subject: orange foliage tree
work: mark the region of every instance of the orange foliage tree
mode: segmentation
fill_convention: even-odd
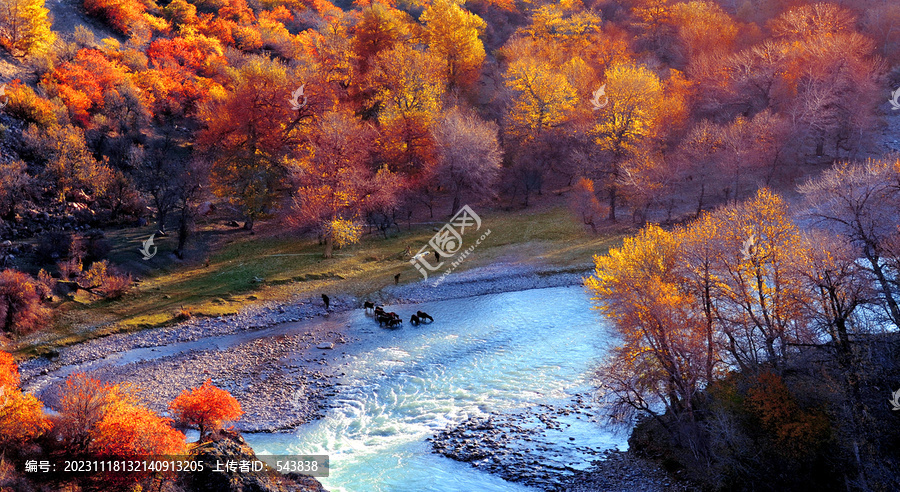
[[[63,390],[55,429],[68,453],[131,458],[148,455],[182,454],[185,450],[185,435],[171,427],[171,419],[161,418],[141,404],[129,386],[107,384],[80,373],[69,377]]]
[[[598,305],[609,317],[622,344],[615,348],[600,373],[613,417],[627,420],[638,411],[654,415],[660,407],[686,422],[695,422],[694,401],[697,391],[723,376],[725,369],[737,367],[749,371],[765,363],[778,368],[791,356],[795,345],[816,342],[815,321],[804,307],[813,302],[803,273],[811,269],[799,230],[787,215],[785,201],[765,189],[746,204],[725,208],[671,232],[651,225],[607,255],[595,257],[596,272],[586,283]]]
[[[46,432],[52,426],[44,415],[41,402],[33,395],[23,393],[16,388],[4,387],[0,389],[0,448],[23,443],[32,439]]]
[[[169,407],[175,420],[185,425],[197,427],[200,432],[200,442],[205,437],[207,432],[220,427],[223,421],[236,420],[243,414],[239,402],[226,391],[218,388],[212,384],[208,378],[201,387],[185,390],[171,402]]]
[[[32,395],[23,393],[18,389],[19,381],[18,368],[11,355],[5,352],[0,352],[0,450],[5,450],[8,446],[21,444],[38,436],[49,429],[50,425],[43,413],[41,402]]]
[[[252,58],[239,69],[231,71],[230,91],[215,98],[200,107],[199,116],[206,127],[198,136],[198,144],[212,162],[211,171],[212,192],[227,199],[239,208],[247,220],[245,228],[251,230],[256,219],[274,211],[286,188],[287,170],[283,162],[293,146],[300,143],[305,119],[311,115],[308,106],[299,111],[292,111],[289,99],[296,86],[289,81],[288,73],[283,65],[265,58]]]
[[[105,94],[118,91],[118,85],[130,83],[127,76],[127,69],[117,62],[109,59],[101,51],[93,49],[82,49],[76,54],[74,59],[61,64],[52,72],[44,76],[42,83],[50,96],[59,97],[69,109],[70,116],[80,124],[88,126],[91,116],[103,108]]]
[[[142,22],[142,18],[147,9],[145,5],[137,0],[84,0],[84,9],[90,14],[99,17],[107,22],[115,29],[124,34],[130,34],[137,25]]]
[[[149,409],[120,400],[109,406],[94,429],[94,438],[91,444],[92,455],[125,458],[134,458],[150,455],[176,455],[184,452],[186,447],[185,435],[171,426],[172,419],[161,418]]]
[[[19,386],[19,377],[18,368],[13,357],[9,353],[0,351],[0,388],[6,387],[15,388]]]

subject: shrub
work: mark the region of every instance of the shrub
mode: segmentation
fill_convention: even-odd
[[[34,331],[41,327],[48,319],[49,312],[41,303],[40,291],[35,280],[27,274],[13,269],[8,269],[0,272],[0,332],[7,332],[20,335]]]
[[[81,274],[83,267],[82,261],[77,258],[67,259],[56,264],[60,274],[60,276],[63,280],[69,280],[77,278]]]
[[[109,266],[108,261],[104,260],[98,262],[94,262],[88,270],[84,272],[79,279],[79,286],[86,289],[94,290],[107,298],[117,298],[127,292],[131,285],[132,279],[129,274],[123,274],[119,272],[114,268]]]
[[[11,82],[7,85],[6,92],[8,99],[8,103],[4,110],[8,114],[18,119],[28,122],[34,123],[43,128],[45,128],[58,123],[58,119],[54,110],[52,103],[47,99],[41,97],[30,87],[22,83],[17,79]]]
[[[50,300],[57,285],[57,280],[50,275],[45,269],[41,269],[38,274],[36,287],[37,285],[38,292],[42,300]]]
[[[146,11],[146,6],[135,0],[84,0],[84,7],[87,12],[104,20],[112,27],[123,34],[130,34],[138,24],[143,22],[143,18],[142,14]]]
[[[11,355],[6,352],[0,351],[0,388],[18,388],[20,380],[17,364]]]

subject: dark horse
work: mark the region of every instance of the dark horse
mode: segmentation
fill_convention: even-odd
[[[417,311],[416,315],[414,316],[417,316],[420,322],[429,322],[429,323],[434,321],[434,320],[431,316],[426,313],[422,311]]]
[[[397,313],[391,312],[384,312],[376,318],[380,325],[385,325],[391,328],[401,325],[402,321]]]
[[[375,306],[373,302],[369,301],[365,301],[364,304],[364,309],[367,313],[370,309],[373,310],[374,310]]]
[[[325,294],[323,294],[321,295],[326,311],[328,310],[330,305],[330,301],[329,297]]]
[[[420,322],[420,318],[415,314],[413,314],[410,319],[410,323],[414,325],[418,325]]]

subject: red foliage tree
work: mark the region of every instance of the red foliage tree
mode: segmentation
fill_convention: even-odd
[[[208,378],[201,387],[183,391],[177,398],[170,403],[170,409],[175,420],[189,426],[196,426],[200,432],[200,442],[208,431],[219,427],[223,421],[235,420],[243,414],[239,402],[226,391],[215,387]]]
[[[11,332],[17,334],[23,334],[31,332],[37,329],[46,321],[48,314],[47,310],[41,304],[40,291],[33,278],[27,274],[16,270],[8,269],[0,272],[0,332]]]
[[[137,0],[84,0],[84,7],[87,12],[104,20],[111,26],[118,31],[124,34],[130,34],[133,28],[142,22],[142,17],[146,10],[146,6]]]

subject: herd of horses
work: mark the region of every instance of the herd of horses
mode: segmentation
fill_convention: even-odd
[[[390,328],[399,327],[403,322],[399,315],[394,312],[385,312],[382,306],[376,306],[372,301],[364,301],[364,308],[367,315],[371,311],[376,321],[378,321],[380,326],[386,326]],[[410,323],[414,325],[418,325],[422,323],[430,323],[434,321],[433,317],[422,311],[418,311],[410,317]],[[327,313],[330,307],[330,298],[325,294],[321,294],[323,302]]]
[[[398,327],[402,324],[402,320],[398,314],[394,312],[388,312],[384,310],[382,306],[376,306],[373,302],[367,301],[364,304],[364,308],[367,314],[371,311],[380,326],[386,326],[390,328]],[[422,311],[418,311],[410,317],[410,323],[417,326],[421,323],[429,323],[434,321],[433,317]]]

